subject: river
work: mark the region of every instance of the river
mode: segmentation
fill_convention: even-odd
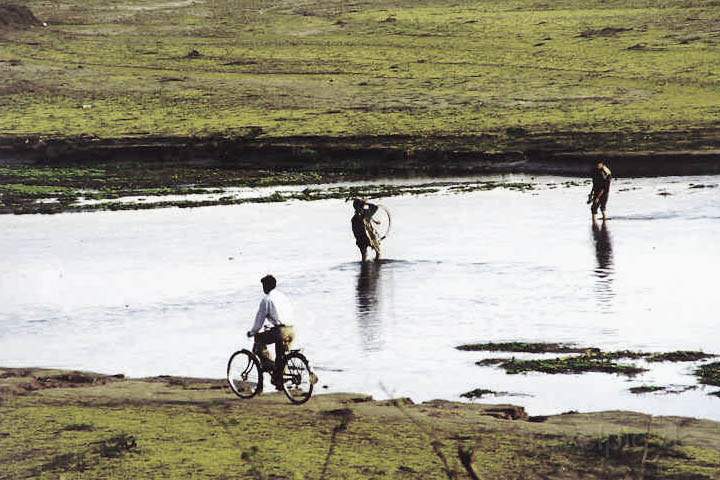
[[[717,388],[703,387],[677,394],[632,395],[627,388],[642,385],[694,386],[693,363],[651,364],[649,372],[633,378],[597,373],[578,375],[509,375],[497,368],[475,366],[475,360],[500,355],[458,351],[454,347],[462,343],[492,341],[560,341],[612,350],[672,351],[681,349],[720,353],[718,275],[720,257],[720,176],[617,179],[609,201],[610,220],[593,225],[584,202],[589,186],[564,177],[494,176],[499,181],[532,183],[532,191],[502,188],[454,193],[446,191],[381,199],[392,213],[393,227],[385,243],[385,261],[361,267],[350,229],[351,206],[341,200],[297,201],[197,208],[0,217],[0,365],[73,368],[134,376],[171,375],[223,377],[226,359],[233,350],[250,344],[245,336],[261,296],[259,277],[272,272],[295,305],[298,342],[318,370],[320,392],[350,391],[368,393],[378,398],[407,395],[417,402],[437,398],[458,400],[460,394],[477,387],[512,393],[482,401],[522,404],[533,414],[619,409],[720,419],[720,398],[706,395]]]

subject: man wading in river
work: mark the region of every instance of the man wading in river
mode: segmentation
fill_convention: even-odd
[[[380,258],[380,243],[372,223],[372,217],[378,210],[378,206],[357,198],[353,200],[354,215],[351,220],[352,230],[356,240],[356,244],[360,251],[363,263],[367,258],[367,248],[370,247],[375,251],[375,259],[377,262]]]
[[[270,359],[267,345],[275,344],[275,361],[289,349],[294,337],[294,329],[286,323],[292,319],[292,307],[287,297],[274,289],[278,283],[272,275],[267,275],[260,280],[265,294],[260,303],[252,329],[246,333],[248,337],[254,337],[253,352],[261,359],[263,371],[274,371],[274,362]],[[275,376],[281,372],[274,372],[272,383],[280,390],[280,383]],[[266,320],[272,327],[268,330],[260,332]]]
[[[606,218],[606,207],[608,199],[612,174],[610,170],[604,162],[601,160],[596,163],[596,167],[593,173],[592,180],[592,189],[588,197],[587,203],[591,204],[591,213],[594,220],[599,206],[604,221]]]

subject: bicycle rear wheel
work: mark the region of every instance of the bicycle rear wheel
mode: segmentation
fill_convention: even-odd
[[[251,398],[262,391],[263,383],[263,376],[258,359],[254,354],[247,350],[243,349],[234,353],[229,359],[227,367],[227,380],[232,391],[239,397],[244,399]]]
[[[313,378],[314,374],[310,370],[309,363],[305,356],[298,352],[291,352],[286,356],[283,364],[282,377],[282,387],[283,391],[289,400],[295,404],[301,404],[306,402],[312,395],[314,384]]]

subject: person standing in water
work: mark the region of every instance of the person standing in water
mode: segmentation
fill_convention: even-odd
[[[594,220],[599,207],[600,211],[601,209],[603,221],[606,219],[606,209],[612,175],[611,171],[603,161],[599,160],[596,164],[592,178],[592,189],[588,197],[587,203],[591,204],[591,213]]]
[[[365,262],[367,258],[367,250],[370,246],[375,252],[375,260],[380,260],[380,246],[379,241],[376,237],[375,230],[371,223],[373,215],[378,211],[379,207],[362,199],[357,198],[353,200],[354,215],[351,220],[352,230],[356,240],[356,244],[361,253],[362,261]]]

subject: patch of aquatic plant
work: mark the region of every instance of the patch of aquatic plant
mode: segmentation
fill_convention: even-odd
[[[493,190],[499,188],[503,188],[516,191],[529,191],[535,189],[535,184],[528,182],[513,182],[491,181],[480,181],[476,182],[463,182],[449,186],[448,190],[455,193],[464,193],[478,191],[484,191]]]
[[[612,373],[629,376],[633,376],[648,370],[634,365],[616,363],[600,355],[579,355],[575,356],[567,356],[548,359],[538,359],[524,360],[512,358],[497,365],[509,374],[515,374],[531,372],[539,372],[549,374],[574,374],[591,372]]]
[[[651,393],[655,393],[663,395],[675,395],[698,389],[698,385],[668,385],[664,386],[656,385],[639,385],[628,389],[629,392],[636,395]]]
[[[460,397],[470,399],[479,399],[487,396],[502,397],[506,397],[508,396],[513,397],[530,396],[525,394],[507,392],[503,391],[495,391],[481,388],[477,388],[470,391],[461,394]]]
[[[628,350],[621,350],[609,352],[602,352],[598,350],[598,354],[602,355],[605,359],[631,359],[635,360],[640,359],[646,359],[651,353]]]
[[[476,365],[481,366],[491,366],[498,365],[509,360],[508,358],[488,358],[475,362]]]
[[[649,362],[694,362],[716,357],[718,355],[697,351],[687,351],[681,350],[677,351],[656,353],[627,350],[621,350],[605,352],[596,347],[581,347],[568,343],[542,342],[489,342],[483,343],[463,344],[455,348],[463,351],[478,351],[539,354],[546,353],[574,353],[590,355],[607,360],[628,359],[643,359]]]
[[[430,184],[408,185],[397,185],[381,184],[379,185],[370,185],[347,187],[341,187],[331,188],[325,195],[329,198],[353,198],[357,197],[370,199],[374,199],[394,196],[426,194],[440,192],[440,188],[435,185]]]
[[[21,179],[24,181],[34,181],[50,183],[54,183],[73,179],[84,180],[91,178],[96,179],[101,178],[106,175],[106,170],[97,168],[65,167],[46,167],[19,165],[11,166],[0,166],[0,178],[6,180]]]
[[[698,377],[698,382],[703,384],[716,386],[720,386],[720,362],[715,362],[699,366],[693,373]]]
[[[497,343],[490,342],[486,343],[465,344],[456,347],[458,350],[469,351],[515,352],[530,353],[584,353],[589,350],[593,350],[598,351],[598,349],[590,349],[582,347],[578,347],[571,344],[562,343],[522,342],[505,342]]]
[[[563,187],[568,188],[580,186],[585,185],[589,185],[591,182],[588,180],[568,180],[561,183]]]
[[[501,183],[501,187],[511,190],[520,191],[527,191],[535,189],[535,185],[531,183],[527,182],[508,182],[504,183]]]
[[[473,399],[478,399],[488,395],[496,396],[500,393],[487,389],[477,388],[470,391],[461,394],[460,397],[464,398]]]
[[[629,392],[633,394],[642,394],[655,392],[662,391],[666,390],[666,387],[659,386],[653,385],[644,385],[640,386],[634,387],[629,388]]]
[[[323,180],[323,176],[316,172],[281,172],[277,173],[268,173],[261,177],[248,182],[248,186],[265,186],[284,185],[307,184],[317,183]]]
[[[675,351],[671,352],[652,354],[645,359],[649,362],[693,362],[707,359],[717,357],[717,354],[710,354],[699,351]]]
[[[552,353],[575,353],[579,354],[546,359],[487,358],[474,362],[479,366],[497,366],[503,369],[509,374],[525,373],[533,371],[550,374],[568,374],[592,372],[613,373],[632,376],[648,370],[633,364],[616,363],[620,359],[645,360],[649,362],[690,362],[702,360],[717,356],[696,351],[678,351],[662,353],[653,353],[625,350],[609,352],[603,352],[596,348],[577,347],[571,344],[555,343],[534,343],[516,342],[494,343],[493,342],[461,345],[455,348],[465,351],[482,351],[537,354]],[[707,380],[702,383],[720,386],[720,362],[699,367],[695,374]],[[640,387],[634,387],[635,391],[631,388],[632,393],[647,393]],[[673,390],[667,393],[680,393],[689,389]],[[664,386],[657,388],[666,390]]]
[[[270,194],[247,198],[238,198],[230,192],[218,198],[185,198],[174,200],[165,200],[154,198],[150,201],[144,198],[110,201],[126,197],[158,197],[174,195],[213,194],[221,195],[226,193],[225,187],[214,187],[179,184],[163,186],[103,186],[98,189],[79,188],[63,186],[43,186],[19,184],[0,184],[0,213],[26,214],[31,213],[49,213],[110,210],[136,210],[173,207],[184,208],[252,203],[284,202],[289,200],[310,201],[359,197],[374,199],[405,195],[419,195],[440,192],[441,186],[431,183],[426,184],[404,185],[373,184],[349,187],[306,188],[302,190],[290,191],[277,191]],[[320,175],[312,172],[307,174],[279,174],[265,177],[261,176],[254,180],[241,181],[235,186],[248,186],[293,184],[301,180],[310,181],[318,181]],[[78,203],[77,199],[100,201],[96,203]]]
[[[716,357],[718,355],[705,353],[700,351],[678,351],[654,353],[650,352],[644,352],[628,350],[622,350],[607,352],[603,352],[597,349],[592,349],[598,352],[597,354],[602,356],[607,359],[634,359],[632,360],[642,359],[648,362],[656,363],[665,362],[694,362]]]
[[[77,189],[70,187],[39,185],[15,184],[0,184],[0,193],[4,193],[12,195],[24,196],[30,198],[42,198],[64,196],[77,196]]]
[[[345,173],[284,170],[270,171],[253,168],[195,165],[176,161],[159,164],[127,162],[93,164],[92,168],[71,164],[59,166],[51,165],[0,165],[0,213],[56,213],[68,211],[157,208],[167,206],[172,202],[153,201],[119,202],[131,205],[122,207],[116,206],[109,207],[98,205],[77,204],[77,199],[101,201],[130,197],[153,197],[202,194],[223,194],[226,187],[248,187],[318,183],[322,181],[329,182],[342,179]],[[268,201],[263,196],[256,201]],[[215,204],[225,204],[224,200]],[[306,195],[305,200],[313,199]]]

